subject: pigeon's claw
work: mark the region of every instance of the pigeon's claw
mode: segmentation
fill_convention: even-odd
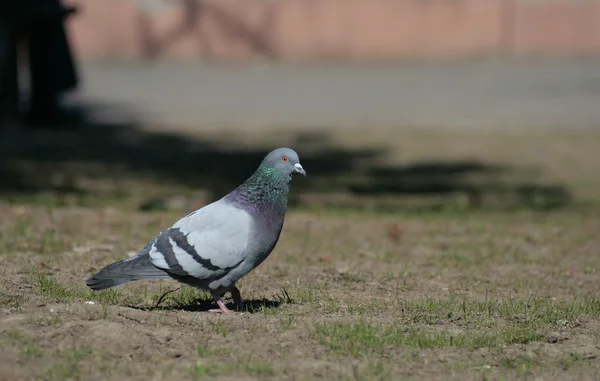
[[[217,303],[217,304],[219,307],[219,309],[213,309],[209,310],[209,312],[222,313],[233,313],[233,311],[229,310],[224,303],[221,298],[218,294],[213,294],[213,297]]]

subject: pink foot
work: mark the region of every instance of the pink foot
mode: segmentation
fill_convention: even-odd
[[[213,297],[217,303],[219,307],[219,309],[213,309],[209,310],[209,312],[218,313],[233,313],[233,311],[229,310],[224,303],[221,298],[218,294],[213,294]]]

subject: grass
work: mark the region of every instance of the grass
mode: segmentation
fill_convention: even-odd
[[[409,321],[415,322],[423,320],[428,323],[433,324],[441,319],[447,319],[467,325],[471,325],[475,322],[484,325],[490,324],[496,319],[510,320],[515,319],[526,322],[553,325],[565,324],[565,322],[575,322],[585,317],[600,318],[600,298],[593,295],[579,297],[568,302],[562,301],[555,301],[533,295],[529,295],[526,299],[502,299],[498,300],[490,299],[481,301],[469,299],[465,297],[452,296],[446,299],[426,298],[406,301],[398,300],[399,316]]]
[[[265,363],[257,362],[248,360],[244,360],[238,363],[230,364],[208,364],[198,360],[193,368],[192,373],[195,378],[201,378],[205,376],[224,375],[239,373],[255,376],[270,376],[274,374],[272,367]]]
[[[511,217],[498,213],[471,215],[467,221],[449,217],[433,221],[427,215],[409,218],[408,232],[397,239],[389,238],[389,218],[364,215],[360,218],[315,217],[310,214],[292,214],[279,253],[239,285],[250,306],[245,314],[232,317],[209,314],[203,311],[214,303],[208,294],[170,281],[134,283],[96,293],[85,287],[80,269],[89,267],[88,260],[68,254],[43,254],[51,269],[37,269],[18,279],[8,267],[8,277],[13,277],[1,293],[7,305],[14,305],[18,295],[18,310],[29,315],[21,325],[34,334],[23,337],[5,330],[2,348],[21,348],[18,353],[25,363],[38,358],[49,364],[34,372],[43,379],[80,378],[89,366],[107,370],[105,346],[115,344],[122,357],[136,352],[110,331],[139,327],[127,338],[141,347],[167,354],[173,343],[179,354],[169,362],[147,363],[151,374],[167,369],[194,378],[234,375],[268,378],[299,372],[308,378],[317,377],[321,368],[303,374],[303,366],[293,360],[299,352],[303,358],[314,356],[328,364],[337,378],[392,379],[400,369],[418,373],[430,358],[456,352],[457,358],[441,361],[434,368],[441,374],[450,371],[484,371],[488,374],[541,374],[549,369],[596,369],[594,348],[599,344],[600,300],[596,293],[596,257],[588,256],[599,221],[590,216],[587,223],[575,222],[570,211],[541,215],[531,212]],[[74,324],[85,324],[87,328],[79,334],[84,347],[51,352],[42,332],[70,332]],[[83,332],[101,328],[106,341],[101,345],[86,340]],[[64,307],[49,314],[39,310],[40,301]],[[332,232],[338,234],[358,223],[356,232],[349,231],[343,240],[331,240]],[[319,228],[309,232],[301,220],[312,217]],[[118,364],[115,375],[133,372],[127,362]],[[516,348],[537,348],[534,355],[520,353]],[[46,209],[31,208],[31,215],[49,213]],[[459,252],[466,259],[459,265],[452,253]],[[316,256],[326,251],[332,260],[322,261]],[[142,219],[157,223],[153,215],[138,215]],[[309,233],[310,241],[297,253],[298,242],[306,242]],[[527,260],[518,260],[518,251],[528,256]],[[93,299],[101,308],[84,304]],[[123,223],[115,223],[111,229],[120,230]],[[482,354],[494,353],[492,360]],[[559,337],[552,342],[548,335]],[[78,304],[84,309],[71,309]]]
[[[201,358],[197,360],[192,369],[192,373],[193,377],[199,379],[206,376],[237,374],[245,374],[253,376],[262,377],[274,375],[274,370],[268,363],[255,360],[251,358],[241,359],[236,356],[232,349],[221,347],[214,347],[207,341],[199,343],[197,354]],[[223,326],[219,326],[214,330],[226,337],[223,330]]]
[[[60,353],[59,360],[48,368],[41,378],[46,381],[71,380],[80,379],[83,377],[80,363],[92,353],[89,349],[84,347],[84,348],[69,350]]]
[[[109,289],[96,292],[82,285],[68,285],[64,284],[52,277],[42,273],[35,273],[31,275],[30,282],[48,301],[58,303],[71,303],[75,301],[96,301],[102,304],[124,304],[141,300],[136,298],[134,300],[131,295],[125,295],[120,289]]]
[[[454,334],[445,330],[440,332],[430,331],[421,327],[405,326],[398,323],[389,325],[379,325],[362,321],[355,323],[342,323],[336,322],[317,325],[314,333],[320,342],[327,345],[335,352],[342,355],[350,355],[356,357],[362,356],[372,352],[382,356],[390,346],[425,349],[440,348],[456,348],[473,350],[484,347],[493,348],[509,344],[526,344],[536,341],[543,340],[544,336],[529,325],[487,329],[483,331],[468,329],[458,334]]]
[[[59,349],[42,344],[41,340],[29,334],[24,333],[19,330],[4,331],[0,338],[0,348],[11,348],[16,349],[19,355],[19,361],[25,363],[30,361],[41,363],[41,369],[36,369],[38,379],[51,381],[56,380],[66,380],[81,379],[82,376],[81,363],[88,358],[93,355],[92,350],[88,347],[84,345],[77,348],[63,349]],[[49,365],[44,359],[50,359]],[[46,320],[41,324],[47,324]],[[46,326],[50,328],[53,326]]]
[[[505,368],[517,371],[519,373],[528,373],[537,366],[542,365],[534,358],[529,356],[523,355],[519,355],[514,357],[507,357],[501,358],[499,364]]]
[[[315,326],[314,337],[321,343],[340,355],[362,356],[368,353],[375,353],[381,356],[389,346],[396,346],[425,349],[438,348],[458,348],[472,350],[484,347],[493,348],[516,344],[528,344],[533,342],[546,340],[545,332],[577,327],[589,320],[597,321],[600,317],[600,300],[594,296],[587,296],[567,302],[550,300],[533,296],[520,300],[511,299],[479,301],[456,297],[440,299],[436,298],[424,298],[397,301],[388,311],[392,313],[392,323],[382,324],[366,321],[364,317],[381,315],[381,309],[365,307],[358,312],[350,310],[361,317],[357,322],[332,322],[322,323]],[[439,325],[446,328],[437,329]]]
[[[2,336],[0,336],[0,346],[4,348],[11,347],[17,350],[22,356],[22,357],[27,359],[40,357],[44,351],[36,338],[29,335],[18,330],[7,330],[9,331],[4,331]]]
[[[539,135],[511,137],[440,132],[437,140],[424,133],[409,133],[405,139],[391,139],[391,159],[409,163],[430,158],[448,163],[467,158],[519,167],[542,166],[550,184],[559,180],[581,198],[557,209],[520,204],[508,205],[485,201],[475,207],[460,194],[415,197],[404,194],[321,194],[324,199],[297,199],[297,208],[290,210],[276,252],[238,285],[248,306],[241,314],[223,315],[204,312],[216,306],[208,294],[172,281],[134,282],[96,293],[83,284],[86,276],[142,247],[156,232],[175,221],[188,210],[139,211],[138,206],[145,196],[168,193],[194,194],[184,186],[142,182],[134,176],[118,183],[118,194],[92,192],[79,196],[39,194],[13,198],[0,205],[0,368],[8,379],[125,379],[205,379],[212,378],[372,380],[413,379],[597,379],[600,369],[600,296],[598,292],[600,205],[594,196],[600,188],[596,180],[597,145],[578,140],[573,154],[565,154],[564,135],[545,137],[539,155],[531,156],[527,148],[538,141]],[[297,195],[311,194],[300,179],[292,186]],[[559,147],[572,167],[565,165],[552,152]],[[377,166],[368,162],[365,170],[353,169],[359,178]],[[356,144],[353,130],[347,132],[343,144]],[[358,179],[347,176],[340,180],[358,187]],[[317,171],[315,182],[322,184],[328,179]],[[399,184],[374,177],[373,183]],[[534,193],[532,202],[543,204]],[[411,173],[398,175],[408,181]],[[502,141],[503,148],[492,147]]]

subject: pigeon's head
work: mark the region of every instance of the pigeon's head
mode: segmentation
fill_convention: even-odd
[[[263,160],[262,165],[277,169],[286,175],[290,176],[294,173],[299,173],[306,177],[306,173],[299,161],[298,154],[293,150],[289,148],[279,148],[270,152]]]

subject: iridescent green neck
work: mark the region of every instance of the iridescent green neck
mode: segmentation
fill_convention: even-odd
[[[270,220],[275,220],[283,217],[287,206],[287,199],[289,191],[291,176],[283,173],[278,169],[261,165],[252,176],[236,189],[225,197],[227,201],[243,208],[253,215]]]

